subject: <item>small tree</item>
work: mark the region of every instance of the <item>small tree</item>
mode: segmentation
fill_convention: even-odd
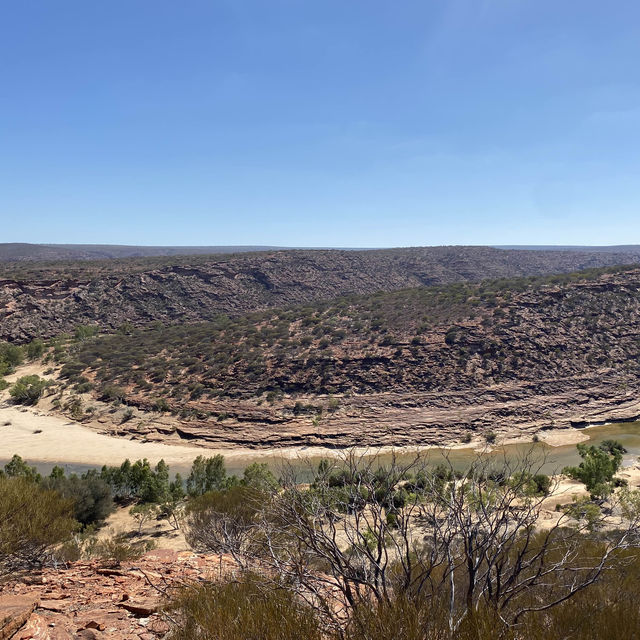
[[[224,457],[221,454],[208,458],[199,455],[193,462],[191,471],[186,483],[187,491],[190,496],[198,496],[210,491],[224,489],[228,483]]]
[[[627,450],[619,443],[612,440],[606,440],[598,446],[582,444],[577,444],[577,449],[582,461],[577,467],[564,467],[563,473],[576,480],[582,482],[590,493],[592,500],[605,500],[612,492],[615,487],[614,476],[621,466],[623,455]]]
[[[29,465],[23,460],[21,456],[14,454],[11,459],[4,467],[4,474],[9,477],[20,478],[33,482],[40,482],[41,476],[37,471],[35,467]]]
[[[129,512],[138,524],[138,535],[141,535],[143,526],[158,515],[158,505],[147,503],[145,504],[138,504],[131,508]]]

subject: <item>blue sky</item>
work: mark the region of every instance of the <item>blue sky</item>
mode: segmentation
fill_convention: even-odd
[[[383,1],[373,0],[188,0],[181,2],[162,0],[0,0],[0,215],[4,221],[0,241],[124,243],[133,244],[261,244],[295,246],[398,246],[448,244],[640,244],[640,3],[636,1],[459,0]]]

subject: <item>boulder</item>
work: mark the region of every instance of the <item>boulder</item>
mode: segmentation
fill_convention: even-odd
[[[2,595],[0,598],[0,640],[7,640],[12,637],[25,625],[38,603],[38,599],[31,595]]]

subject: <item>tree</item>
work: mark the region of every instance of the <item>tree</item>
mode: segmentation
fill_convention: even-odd
[[[278,482],[266,463],[253,463],[246,467],[243,473],[242,484],[257,489],[265,491],[272,490],[278,486]]]
[[[253,536],[259,521],[260,512],[268,500],[268,495],[251,487],[237,485],[227,490],[207,492],[200,496],[194,497],[188,502],[186,514],[187,520],[187,530],[186,537],[190,545],[201,551],[231,552],[236,558],[253,556]]]
[[[187,493],[191,496],[198,496],[210,491],[223,489],[227,486],[228,482],[224,458],[221,454],[208,458],[199,456],[194,460],[190,474],[187,480]]]
[[[40,482],[41,476],[33,466],[29,466],[19,455],[14,454],[11,459],[4,467],[4,472],[8,477],[21,478],[33,482]]]
[[[136,499],[142,502],[158,503],[167,499],[170,493],[169,470],[168,466],[162,459],[153,470],[148,460],[142,459],[132,464],[129,460],[125,460],[120,467],[110,467],[104,466],[101,471],[100,477],[109,484],[115,497],[124,501]]]
[[[63,497],[72,501],[75,519],[84,526],[103,521],[113,511],[113,502],[110,486],[93,470],[88,471],[80,477],[74,474],[66,478],[60,467],[54,467],[50,476],[43,481],[43,487],[57,491]]]
[[[582,444],[577,444],[577,449],[582,461],[577,467],[564,467],[563,473],[574,479],[583,483],[593,499],[603,500],[610,495],[615,487],[614,476],[619,469],[622,462],[623,454],[627,450],[619,443],[612,440],[606,440],[598,446]]]
[[[138,535],[141,535],[143,525],[158,515],[158,505],[147,503],[146,504],[140,503],[131,508],[129,512],[138,523]]]

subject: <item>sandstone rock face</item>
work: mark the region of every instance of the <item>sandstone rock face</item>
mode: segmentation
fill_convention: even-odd
[[[640,270],[634,270],[506,294],[466,300],[453,317],[445,304],[446,317],[421,328],[422,315],[433,312],[418,289],[381,295],[342,305],[327,305],[314,316],[292,309],[284,325],[278,314],[262,314],[258,330],[249,321],[230,330],[209,324],[146,331],[130,337],[106,337],[80,348],[78,363],[69,366],[101,383],[101,379],[126,387],[126,403],[151,412],[156,398],[163,398],[178,416],[172,427],[148,416],[115,426],[112,432],[134,438],[178,440],[223,447],[431,445],[452,443],[468,432],[493,430],[499,435],[531,435],[538,430],[633,419],[640,417]]]
[[[228,558],[156,549],[134,563],[125,563],[120,571],[102,572],[96,565],[82,563],[60,570],[47,569],[42,572],[41,579],[24,581],[16,578],[0,586],[0,640],[99,640],[108,638],[112,640],[151,640],[164,637],[170,628],[160,611],[164,601],[163,592],[185,582],[219,577],[231,564]]]
[[[280,251],[228,256],[189,257],[155,262],[117,261],[105,263],[34,264],[24,266],[0,265],[0,339],[23,342],[39,336],[44,338],[70,331],[79,324],[95,323],[106,329],[116,328],[126,321],[139,326],[157,320],[164,323],[195,322],[211,319],[221,312],[238,313],[329,299],[348,294],[364,294],[418,286],[495,278],[562,273],[588,268],[634,263],[640,259],[637,253],[502,250],[485,247],[433,247],[368,251]]]
[[[30,617],[38,602],[37,598],[32,594],[12,594],[6,595],[2,594],[0,597],[0,640],[7,640],[14,637],[16,633],[20,630]]]

